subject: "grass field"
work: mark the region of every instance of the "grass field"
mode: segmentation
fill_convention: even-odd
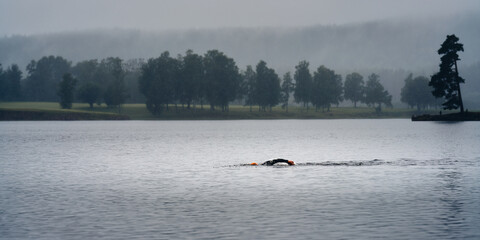
[[[74,103],[72,110],[65,110],[61,109],[58,103],[52,102],[0,102],[0,109],[46,111],[61,111],[87,113],[112,113],[126,115],[133,120],[209,120],[238,119],[349,119],[392,118],[409,118],[413,115],[428,113],[437,115],[438,111],[428,111],[419,113],[412,109],[396,108],[384,108],[381,113],[376,113],[373,108],[359,107],[358,108],[348,107],[331,108],[330,112],[315,111],[311,107],[309,111],[300,107],[289,107],[288,113],[280,107],[276,107],[270,112],[259,112],[258,107],[254,107],[251,113],[249,107],[234,105],[230,106],[230,112],[221,112],[220,110],[210,111],[208,106],[204,106],[203,111],[199,106],[195,109],[183,109],[180,105],[176,111],[174,106],[170,106],[170,111],[164,112],[159,116],[154,116],[146,109],[145,104],[124,104],[120,110],[106,107],[105,105],[95,106],[93,110],[89,108],[88,104]]]
[[[86,111],[79,109],[68,109],[70,110],[61,109],[58,104],[52,103],[28,102],[15,102],[11,103],[0,103],[0,120],[126,120],[130,119],[128,116],[119,114],[106,112]]]

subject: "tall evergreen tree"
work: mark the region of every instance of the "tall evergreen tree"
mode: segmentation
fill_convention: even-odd
[[[441,55],[440,71],[432,76],[429,85],[434,88],[433,95],[438,98],[444,97],[446,101],[442,104],[444,109],[456,109],[460,107],[460,112],[464,113],[464,108],[460,86],[460,84],[466,81],[459,75],[457,63],[460,59],[457,52],[464,51],[463,44],[458,42],[459,38],[454,35],[447,35],[446,40],[442,43],[441,47],[438,51],[438,54]]]

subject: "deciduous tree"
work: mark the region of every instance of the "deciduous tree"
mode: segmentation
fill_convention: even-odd
[[[16,101],[20,100],[21,96],[21,87],[22,73],[16,64],[11,65],[6,71],[3,71],[0,63],[0,101]]]
[[[388,106],[392,106],[391,102],[392,98],[388,91],[384,89],[383,85],[381,84],[379,80],[379,76],[374,73],[372,73],[368,78],[365,89],[365,103],[370,106],[374,106],[375,108],[375,104],[379,104],[376,108],[376,112],[381,112],[381,107],[382,103]]]
[[[401,101],[407,104],[412,107],[416,106],[418,111],[434,104],[435,100],[431,93],[433,89],[429,85],[429,79],[423,76],[420,76],[413,78],[411,73],[405,80],[405,84],[401,91]]]
[[[273,69],[267,67],[266,62],[260,61],[256,67],[256,80],[257,102],[259,106],[262,111],[266,111],[267,108],[271,111],[272,107],[279,103],[280,93],[280,81],[278,76]]]
[[[342,85],[341,76],[336,74],[333,70],[329,69],[322,65],[317,70],[314,74],[313,80],[311,100],[313,105],[315,105],[316,109],[322,108],[322,112],[326,107],[329,112],[331,104],[338,104],[342,99],[343,86]]]
[[[346,77],[344,87],[344,96],[345,100],[349,100],[353,102],[355,109],[357,106],[357,102],[361,101],[363,99],[364,95],[364,85],[363,76],[358,73],[354,72],[355,73],[348,74]]]
[[[253,69],[251,65],[247,65],[245,72],[242,75],[243,81],[243,85],[245,100],[245,105],[248,105],[250,108],[250,112],[252,112],[252,106],[256,104],[257,104],[257,98],[256,93],[257,95],[256,84],[256,73]]]
[[[146,97],[146,105],[148,110],[155,115],[159,115],[166,108],[168,111],[168,104],[174,102],[174,82],[177,78],[179,74],[179,64],[177,60],[170,57],[169,52],[163,52],[161,56],[155,59],[149,59],[147,63],[142,68],[142,72],[139,81],[140,92]]]
[[[210,50],[205,54],[204,59],[206,86],[206,97],[212,110],[214,110],[216,106],[220,106],[223,111],[228,111],[229,103],[230,102],[236,99],[240,89],[240,76],[238,68],[235,62],[232,58],[227,57],[224,53],[217,50]]]
[[[0,65],[0,101],[4,100],[6,98],[7,90],[7,85],[5,81],[5,74],[3,70],[1,63]]]
[[[303,103],[304,107],[306,107],[308,112],[308,104],[311,100],[312,76],[309,69],[309,63],[306,61],[302,61],[295,67],[296,69],[294,76],[294,79],[296,83],[295,85],[294,98],[297,103]]]
[[[104,93],[104,99],[106,104],[110,107],[114,107],[118,108],[119,113],[121,110],[121,105],[124,104],[128,96],[124,80],[124,71],[122,67],[122,59],[112,57],[102,60],[100,65],[101,67],[108,77],[107,87]]]
[[[32,60],[27,66],[28,75],[27,76],[25,88],[25,96],[26,100],[37,101],[57,101],[58,99],[57,91],[56,90],[58,85],[62,79],[63,75],[70,72],[71,63],[63,58],[61,57],[50,56],[44,57],[37,61]]]
[[[93,104],[97,102],[101,96],[101,88],[96,84],[92,82],[88,82],[81,85],[78,90],[77,97],[77,98],[83,102],[88,103],[91,109],[93,109]]]
[[[195,101],[199,102],[202,97],[202,92],[201,90],[204,83],[204,69],[202,56],[195,54],[192,50],[188,50],[183,58],[183,63],[181,66],[181,75],[183,86],[183,97],[187,105],[187,109],[190,109],[190,105]]]
[[[66,73],[63,77],[61,82],[59,83],[59,87],[57,93],[59,95],[60,99],[60,104],[63,109],[71,109],[74,98],[74,91],[77,81],[70,73]]]
[[[288,112],[288,107],[290,96],[290,95],[294,90],[295,85],[294,85],[292,77],[290,72],[286,72],[283,77],[283,81],[281,87],[281,98],[282,108],[286,109],[286,112]]]

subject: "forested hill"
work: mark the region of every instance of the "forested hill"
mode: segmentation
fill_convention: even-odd
[[[173,56],[191,49],[201,54],[210,49],[219,49],[235,59],[241,69],[247,65],[254,65],[261,59],[267,61],[269,65],[281,72],[290,71],[301,60],[311,61],[312,66],[325,65],[339,71],[370,69],[401,69],[428,74],[437,67],[439,60],[436,52],[446,35],[454,33],[460,38],[465,47],[465,52],[461,54],[462,64],[471,65],[480,62],[480,30],[478,26],[480,16],[469,15],[457,17],[440,17],[433,19],[374,22],[347,25],[317,26],[297,28],[237,28],[151,32],[136,30],[99,30],[57,33],[27,36],[9,36],[0,38],[0,62],[5,66],[16,62],[23,70],[30,60],[50,55],[58,55],[75,62],[88,59],[99,59],[111,56],[117,56],[124,59],[157,57],[164,51],[169,51]]]

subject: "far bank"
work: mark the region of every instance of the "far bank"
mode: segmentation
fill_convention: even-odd
[[[229,111],[225,112],[218,110],[212,111],[205,105],[203,109],[199,106],[189,109],[180,105],[173,105],[169,106],[169,111],[165,111],[157,116],[152,115],[146,108],[144,104],[125,104],[120,108],[109,108],[104,105],[96,106],[91,110],[87,104],[77,103],[73,104],[72,110],[62,110],[57,102],[0,102],[0,108],[2,112],[8,111],[27,111],[39,113],[46,113],[54,111],[57,114],[63,113],[68,115],[65,120],[115,120],[119,119],[123,120],[127,119],[136,120],[219,120],[264,119],[370,119],[403,118],[408,119],[415,115],[429,114],[433,115],[439,112],[435,110],[418,112],[412,109],[398,108],[385,108],[380,112],[376,112],[374,108],[362,107],[332,107],[330,111],[317,111],[313,108],[306,109],[302,107],[290,106],[288,112],[280,107],[275,107],[270,111],[263,112],[254,106],[251,111],[249,106],[234,105],[230,106]],[[29,118],[23,120],[37,120],[32,113]],[[80,113],[85,114],[84,117],[75,118],[82,115]],[[53,119],[37,119],[40,120],[55,120]]]
[[[455,113],[445,114],[433,115],[427,114],[416,116],[412,116],[412,121],[449,121],[453,122],[466,121],[480,121],[480,112],[464,112],[462,113]]]

